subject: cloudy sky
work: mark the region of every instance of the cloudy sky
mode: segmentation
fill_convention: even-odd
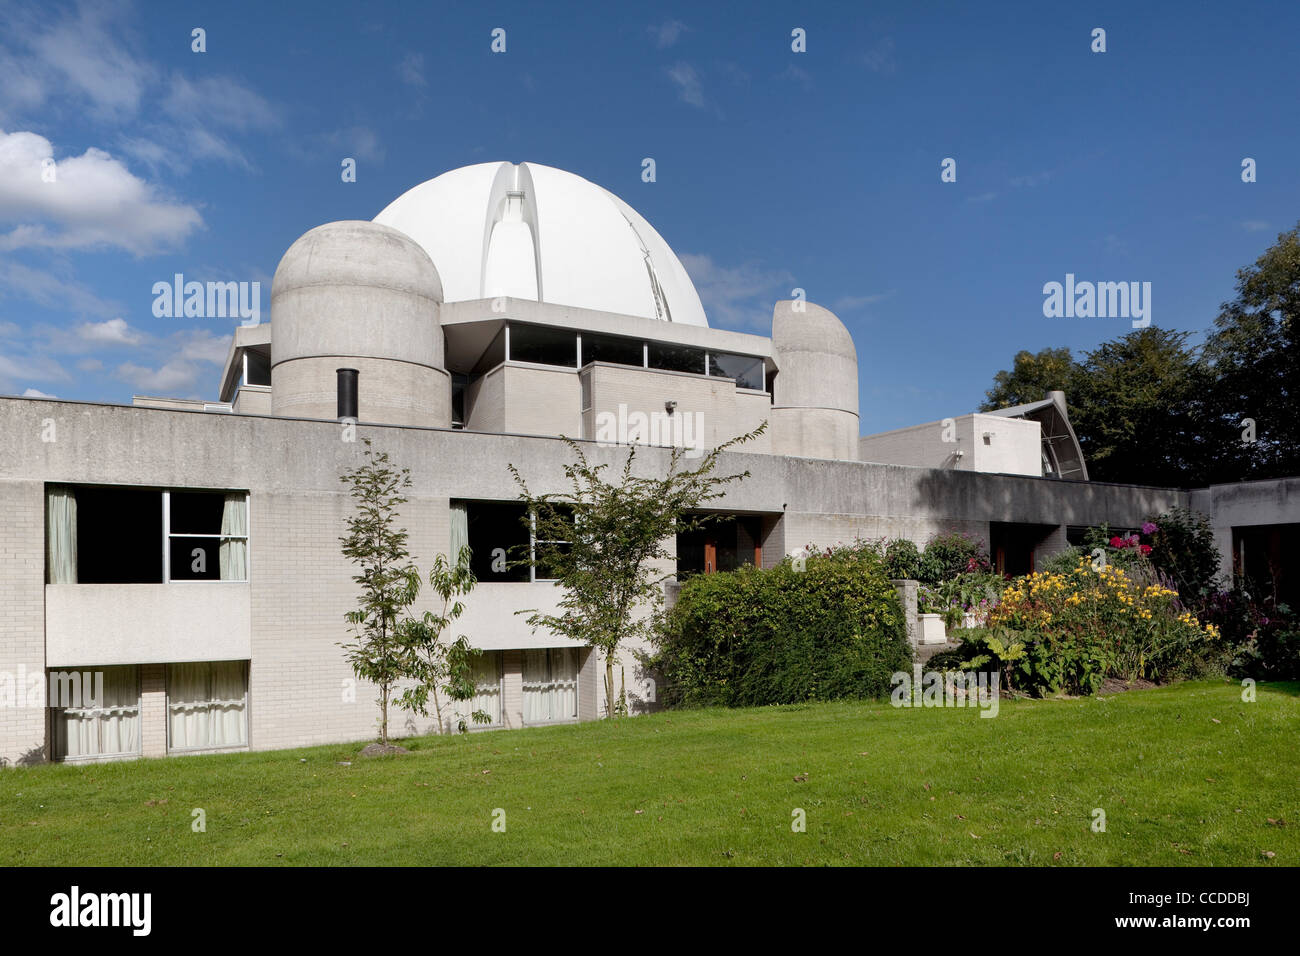
[[[1234,274],[1300,218],[1300,90],[1293,79],[1300,4],[950,3],[655,5],[483,4],[14,2],[0,1],[0,392],[126,403],[133,393],[213,398],[235,319],[155,318],[152,286],[179,273],[200,281],[261,281],[264,319],[277,260],[299,234],[330,219],[370,219],[405,189],[454,167],[493,160],[532,161],[572,170],[635,205],[673,246],[695,279],[713,326],[767,334],[773,302],[797,287],[841,316],[858,342],[864,433],[969,412],[1019,348],[1088,347],[1129,330],[1127,319],[1043,317],[1043,285],[1074,273],[1079,280],[1151,282],[1154,325],[1203,331],[1232,290]],[[357,159],[357,183],[341,182],[342,158]],[[1241,182],[1243,158],[1256,160],[1257,183]],[[657,182],[641,182],[643,158],[656,159]],[[506,29],[506,53],[491,53],[491,32]],[[957,182],[941,182],[941,162],[956,159]],[[793,28],[806,30],[807,52],[791,51]],[[1106,29],[1106,53],[1091,52],[1095,27]],[[206,31],[206,53],[192,51],[193,28]]]

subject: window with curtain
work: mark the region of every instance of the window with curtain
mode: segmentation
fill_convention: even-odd
[[[467,505],[463,502],[450,502],[449,558],[453,563],[459,560],[462,549],[469,547],[469,539]]]
[[[523,720],[526,725],[577,719],[578,648],[549,648],[523,651]]]
[[[476,657],[473,664],[476,695],[472,700],[454,703],[453,730],[459,720],[465,720],[468,727],[501,726],[502,719],[502,656],[500,651],[484,651]],[[490,724],[473,724],[472,714],[476,711],[482,711],[488,714],[492,719]]]
[[[247,661],[229,661],[169,664],[167,671],[168,750],[202,750],[247,746]]]
[[[64,486],[49,486],[46,491],[46,531],[47,535],[46,558],[47,584],[66,584],[77,583],[77,502],[74,489]]]
[[[171,491],[165,493],[168,517],[169,580],[208,580],[247,581],[247,494],[241,493]]]
[[[135,666],[110,667],[77,669],[97,676],[91,682],[95,689],[83,685],[82,706],[55,708],[53,714],[53,734],[56,759],[73,760],[86,758],[133,755],[141,753],[140,720],[140,692],[139,669]],[[98,676],[103,673],[103,694],[98,693]]]

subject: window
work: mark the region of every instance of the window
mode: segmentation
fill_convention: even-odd
[[[244,353],[245,366],[244,384],[255,386],[271,386],[271,367],[269,355],[247,349]]]
[[[248,746],[247,710],[247,687],[248,661],[229,661],[168,664],[167,671],[168,748],[172,751],[217,749]]]
[[[545,649],[526,649],[523,653],[523,723],[530,724],[572,720],[577,719],[578,648],[549,648]]]
[[[247,581],[248,497],[245,493],[142,490],[134,488],[50,485],[46,493],[46,554],[47,584],[118,584],[197,580]]]
[[[581,362],[583,366],[592,362],[603,362],[638,367],[644,367],[644,346],[642,341],[614,336],[598,335],[583,333],[581,339]]]
[[[566,550],[569,542],[536,538],[536,524],[523,504],[485,501],[453,502],[451,506],[451,548],[457,552],[461,540],[466,540],[471,551],[471,570],[480,582],[541,582],[556,580],[548,575],[546,560],[547,554]],[[464,508],[465,535],[463,539],[459,530],[460,510]],[[534,568],[527,562],[530,558],[541,563],[541,567]],[[564,511],[564,505],[557,505],[557,510]]]
[[[735,379],[737,387],[758,390],[764,390],[764,360],[755,357],[735,354],[710,352],[708,356],[709,360],[709,375]]]
[[[135,666],[115,666],[71,671],[51,671],[51,688],[53,692],[49,703],[53,710],[53,734],[56,759],[73,760],[100,757],[133,755],[141,753],[140,720],[140,692],[139,669]]]
[[[533,581],[555,581],[557,570],[549,565],[548,557],[554,554],[566,554],[570,546],[569,541],[561,539],[541,538],[537,536],[535,514],[531,529],[532,533],[532,554],[535,565],[533,569]],[[555,511],[570,524],[572,520],[572,508],[562,505],[554,505]]]
[[[574,332],[538,326],[512,324],[509,327],[509,352],[508,357],[510,361],[563,366],[571,368],[577,368],[577,339]]]
[[[523,504],[472,501],[465,502],[468,545],[471,550],[471,569],[479,582],[526,582],[532,579],[528,565],[514,565],[528,555],[531,535],[525,522],[526,508]]]
[[[476,695],[471,701],[455,702],[453,708],[455,723],[464,720],[467,727],[502,726],[502,656],[500,651],[483,651],[473,661]],[[486,712],[491,718],[490,724],[473,724],[472,715],[478,711]]]
[[[215,580],[238,581],[247,580],[247,501],[245,495],[207,492],[174,492],[163,492],[169,518],[168,531],[168,558],[169,580]]]
[[[706,370],[704,350],[671,344],[650,342],[648,346],[649,368],[704,374]]]

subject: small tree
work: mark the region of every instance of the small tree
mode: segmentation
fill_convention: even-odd
[[[667,473],[657,478],[635,474],[637,448],[631,447],[617,482],[603,477],[608,464],[592,465],[579,443],[563,438],[577,460],[563,467],[572,489],[568,494],[533,495],[519,471],[510,464],[539,547],[524,560],[564,586],[558,614],[532,612],[527,623],[582,642],[605,653],[606,715],[612,717],[626,706],[615,699],[613,657],[623,642],[652,635],[660,614],[663,582],[672,575],[656,573],[653,563],[670,558],[664,542],[675,533],[700,527],[709,517],[691,513],[722,495],[724,486],[748,477],[749,472],[720,476],[712,474],[722,451],[763,434],[767,424],[712,449],[694,469],[682,470],[684,449],[673,448]],[[639,609],[648,612],[635,618]]]
[[[442,609],[438,614],[427,610],[420,619],[407,618],[399,625],[404,633],[404,643],[412,649],[409,675],[416,683],[404,690],[396,702],[400,707],[428,717],[428,702],[432,697],[439,733],[444,730],[442,693],[452,701],[471,700],[476,692],[472,663],[481,652],[469,646],[468,638],[462,635],[452,642],[443,641],[443,634],[463,612],[464,606],[459,599],[473,589],[476,580],[470,568],[471,550],[464,546],[453,565],[442,555],[438,555],[429,574],[429,584],[442,601]],[[476,723],[490,723],[492,718],[483,711],[475,711],[470,718]],[[460,730],[466,730],[465,721],[460,720]]]
[[[352,579],[360,586],[359,607],[345,614],[356,640],[340,644],[356,676],[379,686],[381,715],[380,743],[388,747],[388,707],[394,682],[408,675],[413,664],[410,629],[398,624],[418,594],[420,583],[418,569],[409,562],[406,531],[395,526],[399,508],[408,500],[400,493],[411,485],[409,469],[396,470],[390,465],[387,453],[374,453],[369,439],[365,439],[365,464],[340,477],[342,482],[350,486],[356,512],[347,520],[347,535],[340,538],[342,553],[361,569]]]

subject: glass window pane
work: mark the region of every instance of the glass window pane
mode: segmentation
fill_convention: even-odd
[[[705,374],[704,350],[664,343],[651,342],[649,346],[649,367],[658,369]]]
[[[586,364],[597,361],[639,367],[644,365],[643,341],[613,336],[591,335],[582,333],[582,364]]]
[[[90,584],[161,583],[163,579],[162,529],[163,525],[162,498],[160,491],[118,488],[79,487],[75,489],[77,532],[77,582]]]
[[[528,565],[512,566],[512,562],[527,558],[530,541],[528,526],[525,522],[526,508],[521,504],[466,501],[468,539],[472,554],[471,569],[479,582],[525,582],[531,580]]]
[[[195,580],[221,580],[220,569],[221,565],[220,554],[221,539],[212,537],[196,537],[172,536],[169,540],[170,566],[170,579],[174,581]]]
[[[140,691],[138,666],[80,668],[76,671],[51,671],[58,699],[51,699],[50,704],[56,706],[53,723],[55,759],[140,753]]]
[[[577,357],[576,333],[570,331],[511,323],[510,328],[510,360],[515,361],[571,367],[576,367]]]
[[[734,354],[709,352],[709,375],[735,379],[738,387],[759,390],[764,390],[764,364],[761,358]]]
[[[225,493],[185,492],[172,491],[170,495],[170,533],[175,534],[221,534],[222,517],[225,504]]]
[[[266,386],[271,386],[271,369],[269,356],[250,350],[245,353],[247,358],[247,385]]]

